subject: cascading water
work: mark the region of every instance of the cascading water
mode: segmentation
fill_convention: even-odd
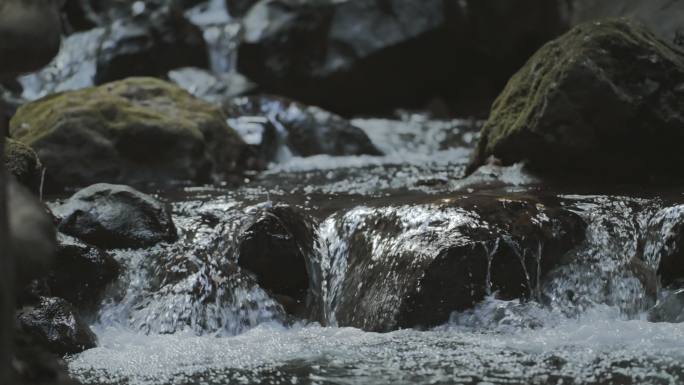
[[[267,384],[430,383],[483,384],[677,384],[684,380],[684,325],[648,322],[646,312],[656,302],[660,285],[654,272],[661,257],[673,247],[672,235],[680,219],[678,206],[661,198],[553,193],[560,211],[567,212],[558,219],[551,203],[529,200],[526,185],[535,182],[515,166],[455,183],[419,183],[426,178],[448,178],[466,163],[469,129],[461,122],[434,122],[414,120],[356,121],[385,153],[381,158],[365,156],[290,158],[237,190],[201,188],[161,196],[173,202],[174,218],[181,239],[144,250],[121,250],[115,254],[127,271],[111,288],[94,324],[100,346],[68,359],[71,372],[85,384],[194,384],[259,383]],[[317,233],[311,257],[320,270],[310,281],[320,290],[321,324],[290,320],[272,293],[257,286],[255,277],[236,266],[239,239],[256,214],[270,207],[272,200],[298,206],[311,216]],[[398,272],[416,268],[423,261],[439,261],[452,250],[465,250],[474,238],[472,253],[480,253],[484,274],[463,274],[482,290],[474,307],[449,313],[440,326],[377,334],[343,326],[362,316],[371,304],[379,304],[376,313],[395,316],[406,288]],[[563,229],[576,216],[586,223],[582,239],[568,249],[549,272],[546,265]],[[512,260],[524,272],[522,298],[503,299],[500,263]],[[339,316],[351,302],[349,293],[385,293],[385,298],[363,297],[356,311]],[[437,131],[463,139],[463,150],[443,150],[438,142],[448,140]],[[521,210],[528,225],[499,218],[501,211]],[[370,281],[349,276],[392,266]],[[431,290],[429,279],[418,284],[417,294]],[[415,266],[400,264],[406,255],[415,256]],[[365,251],[369,265],[358,262]],[[542,234],[534,240],[520,234]],[[483,212],[488,204],[494,207],[488,215]],[[404,289],[381,292],[389,286]]]

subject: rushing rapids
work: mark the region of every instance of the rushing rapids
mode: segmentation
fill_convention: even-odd
[[[680,303],[668,297],[655,272],[673,244],[662,237],[678,228],[680,194],[625,191],[603,196],[570,189],[542,189],[519,167],[492,167],[456,183],[448,176],[463,170],[472,142],[470,125],[459,122],[438,122],[415,116],[397,120],[355,120],[385,155],[290,157],[270,166],[270,170],[237,189],[193,188],[157,194],[171,203],[179,240],[143,249],[113,250],[124,272],[106,291],[104,305],[91,317],[99,346],[68,359],[71,372],[85,384],[221,384],[230,383],[301,384],[381,383],[546,384],[677,384],[684,380],[684,329],[681,324],[650,322],[648,312],[659,300],[670,307],[650,315],[653,320],[670,321]],[[267,228],[262,243],[280,239],[283,254],[302,259],[310,289],[295,305],[275,288],[264,288],[259,273],[241,268],[242,243],[260,217],[275,217],[285,230]],[[288,240],[306,239],[276,207],[294,207],[298,217],[314,230],[314,238],[292,246]],[[456,136],[463,149],[442,150],[439,143],[447,132]],[[57,212],[62,201],[52,203]],[[469,288],[459,293],[462,282]]]

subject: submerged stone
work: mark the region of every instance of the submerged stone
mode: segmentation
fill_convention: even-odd
[[[541,48],[511,80],[494,104],[470,166],[471,173],[492,155],[507,165],[525,160],[532,169],[548,173],[569,172],[615,179],[644,180],[652,176],[683,177],[679,164],[684,160],[678,144],[684,139],[684,54],[670,47],[638,23],[622,19],[584,23]]]
[[[495,295],[502,299],[529,298],[540,299],[540,279],[557,264],[566,252],[583,240],[585,224],[577,215],[551,202],[546,203],[532,198],[470,196],[439,201],[429,204],[356,208],[345,214],[327,219],[320,231],[324,258],[320,263],[325,279],[321,284],[326,292],[324,306],[329,322],[342,326],[351,326],[370,331],[390,331],[398,328],[429,327],[445,323],[453,311],[469,309],[487,295]]]
[[[178,238],[169,207],[161,202],[128,186],[105,184],[94,184],[76,193],[64,204],[55,209],[55,213],[60,221],[58,227],[61,232],[78,238],[88,243],[105,248],[139,248],[153,245],[163,241],[172,242]]]
[[[22,106],[12,120],[10,129],[13,137],[31,146],[37,153],[47,170],[46,179],[47,185],[58,188],[78,187],[100,182],[139,184],[159,183],[166,184],[183,181],[202,183],[225,178],[240,171],[245,144],[227,124],[221,111],[212,105],[196,98],[173,84],[151,78],[131,78],[97,87],[53,95]]]

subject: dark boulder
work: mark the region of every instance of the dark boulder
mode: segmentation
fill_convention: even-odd
[[[684,322],[684,289],[669,293],[666,297],[660,300],[658,304],[648,311],[648,320],[652,322],[659,322],[680,323]]]
[[[123,185],[96,184],[79,191],[66,202],[53,210],[60,221],[58,227],[61,232],[73,236],[93,245],[105,248],[139,248],[153,245],[162,241],[171,242],[178,238],[169,207],[150,196]]]
[[[680,164],[684,157],[678,147],[684,137],[684,55],[673,49],[639,24],[623,19],[584,23],[540,49],[510,81],[493,106],[489,119],[483,128],[481,138],[469,169],[473,171],[491,156],[498,158],[506,165],[526,160],[531,168],[546,173],[565,172],[628,180],[643,180],[653,176],[682,176]]]
[[[644,243],[644,260],[650,265],[657,270],[663,284],[667,286],[679,281],[684,281],[684,205],[680,205],[662,209],[649,220],[647,236]]]
[[[22,106],[12,120],[10,129],[13,137],[31,146],[36,152],[46,168],[46,184],[55,189],[67,187],[80,187],[100,182],[135,184],[161,183],[166,184],[189,181],[204,183],[226,178],[241,171],[244,152],[248,150],[244,142],[226,123],[224,115],[217,107],[196,98],[173,84],[152,78],[132,78],[97,87],[57,94]]]
[[[25,144],[7,137],[5,144],[5,167],[21,184],[37,192],[40,186],[42,171],[42,165],[36,153],[30,147]]]
[[[347,120],[335,114],[314,106],[307,106],[297,102],[283,98],[265,95],[226,99],[222,108],[230,118],[237,118],[245,116],[260,116],[268,118],[275,127],[280,129],[281,134],[285,136],[285,143],[295,155],[304,156],[309,156],[321,154],[336,155],[381,155],[380,151],[375,147],[363,130],[353,125]]]
[[[226,0],[226,7],[229,13],[233,17],[241,17],[245,15],[251,8],[253,6],[259,1],[257,0]]]
[[[96,308],[107,285],[118,276],[120,269],[118,262],[108,253],[96,247],[81,242],[74,238],[60,233],[58,237],[57,250],[54,267],[51,271],[47,281],[51,294],[64,299],[76,305],[79,309],[92,310]]]
[[[42,297],[39,302],[33,306],[27,306],[21,309],[17,315],[22,332],[29,334],[42,346],[51,352],[61,356],[78,353],[96,346],[97,341],[96,337],[71,304],[62,299],[53,297]]]
[[[169,70],[184,67],[207,67],[209,59],[207,48],[201,30],[186,19],[180,10],[172,8],[164,8],[141,17],[117,20],[108,26],[103,38],[97,58],[95,80],[96,85],[133,76],[144,76],[165,77]]]
[[[229,124],[241,137],[252,150],[256,164],[248,167],[255,169],[264,169],[271,161],[277,161],[278,154],[282,147],[282,136],[271,119],[263,116],[239,116],[241,117],[227,119]]]
[[[288,313],[302,315],[309,291],[311,281],[310,276],[312,256],[314,247],[314,235],[313,220],[305,214],[289,206],[280,204],[264,210],[257,215],[253,223],[242,233],[238,249],[238,265],[255,275],[260,286],[270,291],[284,306]]]
[[[0,56],[0,76],[3,80],[7,77],[37,70],[48,63],[55,56],[60,46],[60,29],[59,2],[53,1],[48,2],[8,0],[2,2],[2,12],[0,12]]]
[[[245,31],[238,53],[238,69],[269,92],[289,97],[345,114],[385,111],[401,106],[421,106],[437,95],[459,100],[469,105],[478,104],[488,105],[509,77],[535,49],[564,30],[556,1],[526,0],[513,3],[503,0],[476,0],[458,1],[430,0],[396,0],[382,1],[370,0],[336,1],[262,0],[249,9],[243,20]]]
[[[322,248],[329,251],[320,264],[327,283],[324,307],[331,320],[341,326],[351,326],[371,331],[386,331],[402,328],[435,326],[446,322],[452,312],[469,309],[488,295],[495,295],[501,299],[529,298],[540,299],[540,279],[559,263],[564,254],[584,239],[585,224],[579,216],[562,208],[553,200],[546,202],[526,197],[467,196],[441,200],[430,204],[412,204],[374,208],[360,207],[327,220],[320,231]]]
[[[10,177],[8,189],[8,218],[11,235],[11,248],[15,262],[17,287],[21,288],[29,283],[32,279],[42,277],[49,271],[53,264],[56,245],[55,227],[46,207],[25,188]]]
[[[115,18],[116,22],[107,22],[96,28],[72,34],[64,38],[61,48],[56,58],[41,71],[22,77],[20,81],[24,88],[22,96],[27,99],[33,100],[59,92],[82,89],[112,80],[118,80],[126,77],[148,75],[166,79],[167,71],[188,66],[208,67],[208,51],[200,30],[183,17],[178,9],[167,6],[144,12],[140,15]],[[120,5],[121,1],[107,2],[113,5]],[[147,7],[151,7],[150,2],[137,1],[138,4],[147,3]]]
[[[68,27],[67,33],[89,30],[96,27],[106,25],[116,20],[137,16],[140,17],[147,17],[151,13],[163,7],[176,7],[181,10],[189,8],[202,2],[202,0],[147,0],[143,2],[135,0],[66,0],[63,10],[64,18]]]

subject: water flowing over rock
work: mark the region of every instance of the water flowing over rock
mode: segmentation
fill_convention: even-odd
[[[134,17],[122,18],[92,29],[70,35],[64,39],[59,53],[47,66],[38,72],[21,77],[20,81],[23,86],[23,98],[34,100],[57,92],[77,90],[132,76],[152,76],[165,78],[168,71],[183,67],[191,66],[207,68],[209,64],[209,54],[201,31],[187,20],[179,11],[172,7],[163,7],[146,11]]]
[[[382,155],[364,132],[344,118],[314,106],[307,106],[285,98],[263,95],[227,99],[222,106],[228,117],[235,118],[247,116],[262,116],[268,118],[271,124],[277,128],[280,135],[284,136],[285,143],[292,154],[302,156],[309,156],[321,154],[334,155]],[[238,126],[240,122],[234,121],[234,125]]]
[[[351,326],[373,331],[386,331],[399,328],[436,326],[447,321],[452,311],[468,309],[488,295],[495,294],[503,299],[540,298],[540,282],[548,271],[558,263],[565,253],[578,244],[584,237],[584,223],[578,216],[552,203],[548,205],[533,199],[483,196],[448,199],[431,204],[379,207],[358,207],[346,213],[331,217],[319,229],[321,248],[321,270],[326,278],[322,285],[324,306],[329,322],[341,326]]]
[[[535,48],[561,32],[557,3],[533,0],[514,5],[505,1],[457,1],[427,0],[423,1],[397,0],[378,2],[373,0],[308,2],[302,1],[264,0],[252,7],[243,19],[245,28],[243,41],[238,50],[238,70],[269,91],[343,113],[382,111],[404,105],[419,105],[436,96],[462,97],[464,104],[490,103],[489,96],[478,99],[479,95],[459,93],[459,89],[474,89],[465,84],[476,84],[483,94],[499,92],[501,86]],[[471,75],[478,72],[487,73],[486,78]]]
[[[559,265],[549,273],[542,285],[544,300],[550,307],[571,317],[575,317],[599,305],[610,305],[629,318],[643,312],[654,304],[658,291],[657,262],[653,263],[645,256],[643,251],[646,240],[653,235],[649,223],[662,205],[662,202],[619,196],[576,196],[570,195],[564,197],[568,206],[588,223],[586,242],[566,255]]]
[[[59,233],[57,238],[58,242],[54,266],[48,277],[47,284],[52,295],[65,299],[75,305],[82,311],[91,311],[98,310],[104,289],[118,276],[120,268],[118,262],[107,252],[94,246],[83,243],[72,237]]]
[[[106,248],[138,248],[147,247],[163,241],[172,242],[177,239],[176,231],[171,215],[169,207],[150,196],[123,185],[103,184],[93,185],[81,190],[75,194],[64,204],[55,208],[54,212],[60,221],[58,227],[61,232],[78,238],[94,245]]]
[[[135,184],[159,183],[164,184],[192,181],[200,183],[224,179],[240,171],[247,146],[226,123],[225,118],[219,109],[194,97],[175,85],[152,78],[132,78],[98,87],[59,94],[22,106],[10,123],[13,137],[31,146],[37,153],[47,170],[46,182],[51,188],[78,187],[100,182]]]
[[[68,354],[75,354],[96,346],[96,337],[87,325],[80,317],[72,305],[62,299],[42,297],[36,305],[23,307],[17,316],[22,329],[27,333],[33,336],[39,343],[50,351],[61,356]]]
[[[163,77],[172,69],[191,66],[205,68],[209,65],[209,54],[201,30],[187,20],[182,13],[174,9],[164,9],[160,11],[150,13],[138,18],[118,20],[114,22],[106,29],[97,58],[95,78],[95,83],[100,84],[133,76],[150,76]]]
[[[260,211],[260,207],[244,207],[228,198],[218,198],[208,205],[201,200],[192,200],[174,205],[175,222],[180,236],[177,242],[170,244],[160,244],[148,249],[114,251],[114,256],[122,264],[122,274],[111,295],[116,299],[102,308],[99,317],[105,325],[120,325],[147,334],[169,334],[186,331],[199,335],[209,334],[234,335],[263,323],[286,320],[286,316],[281,305],[259,286],[255,278],[237,267],[238,250],[243,230],[254,223],[255,217]]]
[[[287,205],[277,205],[265,210],[257,216],[254,223],[244,231],[240,241],[238,265],[255,275],[260,286],[274,293],[290,314],[297,314],[303,317],[307,303],[315,302],[315,291],[309,292],[313,281],[311,277],[314,273],[312,264],[314,251],[314,232],[313,219]]]
[[[551,173],[560,171],[630,180],[646,180],[653,176],[682,177],[681,169],[677,165],[682,161],[678,145],[684,137],[684,122],[682,98],[684,87],[684,54],[673,49],[638,24],[620,19],[583,24],[540,49],[510,81],[495,103],[470,166],[470,172],[494,155],[506,164],[525,161],[534,169]]]
[[[644,258],[652,267],[658,271],[664,285],[669,285],[678,281],[684,281],[684,206],[680,205],[666,208],[655,214],[649,223],[650,228],[649,237],[646,241],[644,249]]]

